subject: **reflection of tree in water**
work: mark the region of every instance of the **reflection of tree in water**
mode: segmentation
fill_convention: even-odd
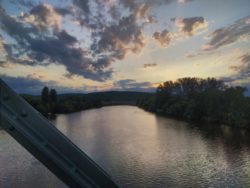
[[[167,175],[174,180],[173,176],[182,179],[189,179],[189,185],[195,187],[199,186],[198,182],[202,182],[204,186],[215,186],[225,187],[229,185],[236,186],[243,185],[247,185],[248,178],[250,174],[249,168],[250,144],[250,132],[236,128],[233,128],[228,126],[215,124],[201,124],[189,123],[177,120],[165,118],[166,117],[157,116],[156,121],[157,121],[158,137],[161,145],[166,149],[161,152],[165,152],[164,159],[165,157],[167,167],[172,173]],[[186,187],[186,184],[180,181],[178,185]]]
[[[245,161],[246,157],[250,155],[250,132],[244,129],[235,128],[224,125],[220,125],[206,124],[198,125],[192,124],[194,125],[189,126],[190,132],[194,129],[198,129],[203,138],[210,140],[211,144],[212,144],[214,149],[216,149],[218,153],[222,152],[227,163],[227,165],[229,165],[231,170],[235,169],[239,169],[239,167],[243,168],[245,164],[243,164],[247,161]],[[242,169],[243,173],[244,169]]]

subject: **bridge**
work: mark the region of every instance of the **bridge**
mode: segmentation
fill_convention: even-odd
[[[0,79],[0,126],[5,130],[35,157],[40,161],[53,173],[67,185],[74,188],[118,188],[117,184],[112,180],[113,179],[82,151],[65,136],[52,124],[7,85],[4,81]]]

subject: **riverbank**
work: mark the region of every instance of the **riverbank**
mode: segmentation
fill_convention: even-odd
[[[226,121],[222,119],[217,119],[210,117],[191,118],[190,116],[186,117],[187,116],[181,116],[171,115],[167,112],[162,109],[155,109],[151,107],[146,106],[136,105],[140,108],[148,112],[150,112],[163,117],[170,118],[196,124],[209,124],[220,125],[224,125],[229,126],[234,128],[238,128],[250,131],[250,126],[249,122],[246,121],[248,120],[243,119],[239,119],[239,121],[238,123]]]
[[[138,106],[136,106],[140,108],[147,112],[154,114],[160,117],[172,119],[179,121],[182,121],[192,125],[195,127],[200,128],[204,131],[205,130],[209,129],[214,129],[215,132],[220,129],[224,127],[229,127],[234,131],[241,131],[246,132],[249,136],[250,134],[250,127],[248,126],[231,125],[226,123],[226,122],[213,121],[209,121],[209,119],[205,119],[197,120],[187,119],[182,117],[178,117],[170,116],[165,114],[161,111],[151,111]]]
[[[155,95],[152,93],[141,92],[125,91],[109,91],[105,92],[99,92],[84,94],[78,94],[74,93],[68,94],[57,94],[56,100],[52,101],[47,99],[47,102],[41,100],[41,96],[25,95],[20,95],[37,110],[44,115],[47,116],[50,114],[66,114],[90,109],[99,108],[104,106],[117,105],[130,105],[134,106],[140,98],[149,97]]]
[[[244,95],[245,91],[245,88],[239,86],[233,87],[229,87],[222,82],[213,78],[202,79],[198,78],[182,78],[174,82],[168,81],[158,86],[155,96],[144,98],[138,101],[137,105],[144,110],[153,112],[164,116],[187,121],[192,121],[206,123],[210,123],[225,124],[234,127],[250,129],[250,98]]]

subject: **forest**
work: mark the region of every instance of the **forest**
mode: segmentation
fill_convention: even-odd
[[[250,98],[244,95],[246,88],[238,86],[232,87],[225,85],[223,81],[212,78],[205,79],[192,77],[193,78],[187,77],[178,79],[175,81],[167,81],[157,87],[155,96],[141,98],[137,103],[138,106],[148,111],[154,112],[165,116],[192,121],[199,121],[213,123],[217,123],[247,128],[250,128]]]

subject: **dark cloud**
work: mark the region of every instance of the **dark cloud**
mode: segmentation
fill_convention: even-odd
[[[13,62],[21,64],[32,65],[46,65],[49,63],[44,63],[44,61],[50,63],[63,64],[66,68],[69,74],[73,74],[83,76],[90,79],[99,81],[103,81],[110,78],[112,74],[113,70],[106,68],[110,65],[110,61],[109,57],[101,56],[103,57],[93,58],[89,57],[89,52],[77,47],[78,39],[70,35],[64,30],[55,30],[52,36],[41,33],[40,30],[35,27],[29,26],[28,28],[26,25],[12,17],[8,16],[5,12],[1,12],[0,20],[4,30],[8,35],[14,38],[18,43],[14,45],[5,45],[5,49],[8,54],[7,60],[11,60]],[[23,60],[23,59],[18,58],[25,53],[30,59]]]
[[[171,39],[171,36],[169,31],[165,29],[166,30],[164,30],[161,32],[156,32],[153,34],[153,38],[162,46],[166,46],[170,43]]]
[[[240,64],[235,66],[234,66],[229,67],[237,72],[237,76],[236,79],[238,79],[242,80],[249,79],[250,81],[250,53],[247,53],[243,55],[239,57],[239,58],[241,62]]]
[[[124,1],[117,1],[114,6],[110,0],[96,0],[92,1],[86,0],[72,0],[59,7],[55,7],[48,4],[24,0],[18,1],[14,0],[13,6],[17,4],[18,8],[22,4],[24,12],[19,16],[12,16],[7,13],[4,8],[0,5],[0,33],[3,33],[8,39],[8,43],[4,44],[5,59],[0,59],[0,66],[7,66],[6,62],[14,64],[20,64],[30,66],[54,64],[59,64],[65,66],[68,76],[77,75],[97,81],[104,81],[112,77],[113,71],[110,67],[114,61],[123,59],[128,52],[137,53],[145,46],[144,36],[142,31],[145,25],[154,21],[154,16],[149,13],[152,7],[173,2],[175,0],[166,0],[152,1],[148,0]],[[87,47],[83,48],[80,40],[80,36],[76,37],[72,35],[67,31],[62,30],[61,23],[66,15],[73,23],[77,22],[83,27],[89,29],[92,43]],[[167,33],[164,31],[159,34],[158,39],[163,41],[162,44],[167,42]],[[120,13],[111,10],[112,8],[118,10],[129,9]]]
[[[239,57],[240,62],[239,63],[239,64],[235,66],[231,66],[230,68],[235,71],[235,74],[229,77],[221,77],[220,79],[229,84],[230,85],[234,85],[240,83],[241,83],[242,86],[247,88],[248,89],[246,93],[246,95],[250,96],[250,54],[248,53],[245,54]]]
[[[137,91],[153,92],[155,91],[155,87],[153,87],[153,84],[149,82],[137,82],[136,80],[132,79],[123,79],[125,80],[121,80],[114,82],[114,88],[118,90],[122,90]]]
[[[18,93],[36,94],[40,94],[41,91],[44,86],[51,86],[55,85],[55,82],[44,82],[38,79],[32,78],[31,76],[23,77],[12,77],[5,75],[0,75],[0,78],[4,81],[12,88]]]
[[[89,0],[73,0],[73,4],[74,3],[76,7],[78,7],[83,11],[85,15],[89,13],[90,11],[89,4]]]
[[[16,5],[17,5],[30,8],[34,7],[34,2],[31,0],[10,0],[10,2]],[[0,4],[1,2],[3,0],[0,0]]]
[[[138,5],[142,5],[143,4],[147,6],[148,7],[152,7],[164,5],[174,2],[178,2],[181,3],[183,2],[181,1],[185,1],[183,3],[187,3],[188,2],[193,0],[184,0],[180,1],[182,0],[120,0],[120,4],[122,4],[125,8],[129,8],[132,11],[137,8],[138,8]]]
[[[83,93],[89,91],[87,90],[95,91],[93,87],[83,85],[82,87],[76,88],[62,86],[57,83],[58,82],[50,81],[40,81],[42,80],[38,77],[33,77],[35,76],[31,74],[25,77],[19,76],[20,77],[15,77],[4,75],[0,75],[0,79],[1,79],[6,82],[9,86],[17,92],[17,93],[26,94],[40,95],[43,87],[46,86],[57,90],[57,93]]]
[[[59,7],[54,8],[55,11],[62,16],[64,16],[69,15],[73,13],[71,7],[63,8]]]
[[[186,4],[186,3],[194,1],[195,0],[178,0],[179,3]]]
[[[213,32],[208,36],[210,39],[209,43],[203,46],[203,50],[208,51],[214,50],[219,48],[233,43],[245,38],[245,40],[249,40],[250,34],[250,16],[247,16],[236,21],[231,25],[218,29]]]
[[[184,34],[188,36],[192,36],[196,34],[197,32],[198,31],[207,28],[207,23],[203,17],[190,17],[188,18],[170,18],[172,19],[170,20],[175,22],[177,27],[179,27],[180,31]]]
[[[44,40],[38,39],[33,39],[29,41],[30,47],[32,51],[31,55],[33,59],[40,59],[41,57],[47,59],[51,62],[63,64],[68,69],[69,74],[82,75],[86,78],[99,81],[103,81],[111,77],[112,70],[108,70],[104,69],[110,65],[109,60],[104,57],[93,59],[88,57],[88,52],[83,50],[84,49],[77,47],[73,47],[77,41],[77,39],[71,36],[64,31],[60,32],[55,34],[57,38],[52,37],[48,37]]]
[[[0,11],[0,21],[1,29],[5,31],[9,36],[14,38],[20,45],[26,45],[26,40],[32,37],[29,35],[34,35],[39,32],[38,31],[36,28],[32,27],[28,27],[23,24],[23,23],[8,15],[6,13],[4,10]]]
[[[123,59],[128,51],[130,51],[136,53],[140,51],[144,46],[145,45],[144,41],[144,37],[142,33],[142,26],[138,25],[136,21],[136,17],[135,15],[131,15],[127,17],[123,17],[118,23],[119,24],[112,25],[105,28],[104,28],[103,32],[99,33],[99,38],[101,38],[92,45],[92,50],[94,50],[96,54],[103,53],[109,53],[110,57],[118,59]]]
[[[25,21],[30,23],[36,27],[41,30],[48,29],[48,27],[51,27],[58,30],[60,29],[61,20],[62,18],[60,12],[65,14],[65,10],[63,13],[62,9],[53,9],[55,8],[48,4],[40,4],[36,6],[35,6],[31,9],[29,13],[25,13],[22,15],[22,19],[26,20]]]
[[[119,1],[115,5],[106,0],[110,6],[109,12],[114,20],[113,20],[112,24],[103,25],[102,23],[94,24],[89,24],[96,32],[92,33],[92,37],[95,38],[94,42],[91,48],[96,54],[109,53],[110,55],[110,59],[123,59],[129,51],[135,53],[142,51],[141,50],[145,45],[144,37],[142,31],[145,24],[148,24],[156,21],[153,15],[149,14],[152,7],[158,6],[163,4],[167,4],[175,0],[163,0],[155,1],[145,0],[147,1],[139,0],[128,0],[126,1]],[[160,44],[164,45],[168,44],[170,40],[170,36],[167,30],[165,30],[158,34],[158,36],[156,32],[155,35]],[[114,10],[119,10],[119,6],[129,10],[130,15],[126,16],[119,14]],[[96,1],[99,2],[104,2],[102,1]]]
[[[246,88],[245,94],[246,96],[250,96],[250,83],[242,83],[241,77],[240,77],[236,75],[235,76],[227,77],[228,76],[224,77],[220,77],[219,79],[223,81],[226,85],[233,86],[239,86],[239,82],[241,86],[245,88]]]
[[[156,63],[146,63],[148,64],[144,64],[143,67],[146,68],[156,67],[158,64]]]
[[[93,16],[89,9],[89,2],[75,0],[74,3],[77,6],[79,14],[79,8],[83,13],[82,14],[87,27],[100,28],[93,31],[93,43],[90,49],[84,49],[80,47],[78,39],[67,32],[60,29],[61,17],[69,13],[62,8],[55,8],[47,4],[40,4],[33,6],[29,12],[22,15],[20,19],[9,16],[3,9],[0,13],[1,19],[0,17],[1,28],[11,37],[16,40],[17,44],[9,44],[4,47],[7,54],[6,60],[13,62],[32,66],[39,65],[47,65],[49,63],[63,64],[66,68],[68,72],[68,75],[79,75],[93,80],[104,81],[110,78],[113,72],[109,67],[116,59],[123,59],[128,51],[129,52],[138,53],[144,46],[144,38],[142,32],[142,26],[137,23],[138,19],[146,15],[148,8],[144,5],[136,5],[136,9],[131,15],[121,18],[117,23],[113,23],[110,25],[100,24],[99,21],[95,22],[96,19],[92,17],[91,20],[89,17]],[[21,55],[26,55],[29,59],[21,59]],[[88,19],[86,20],[86,13],[88,13]],[[54,29],[51,32],[50,28]]]

